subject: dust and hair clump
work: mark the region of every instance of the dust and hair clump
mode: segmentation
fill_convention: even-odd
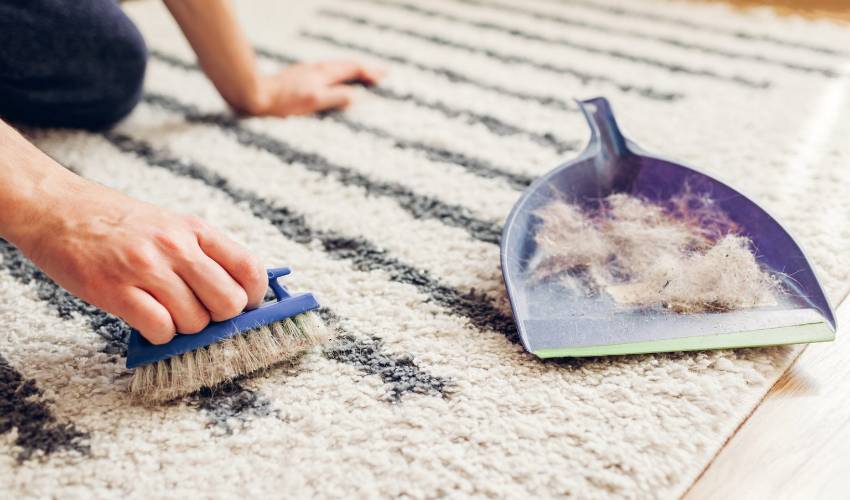
[[[556,280],[567,287],[591,295],[605,293],[620,304],[643,307],[659,306],[680,313],[724,311],[774,304],[781,287],[778,278],[762,268],[754,256],[751,241],[738,233],[738,226],[705,195],[699,195],[686,191],[662,205],[624,194],[613,194],[601,201],[598,207],[589,210],[563,201],[552,202],[535,212],[542,221],[534,237],[539,248],[532,274],[540,281]]]

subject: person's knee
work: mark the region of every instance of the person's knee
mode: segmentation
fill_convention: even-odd
[[[111,34],[103,41],[104,45],[99,58],[93,63],[94,67],[88,79],[91,87],[88,91],[93,100],[86,106],[90,111],[85,122],[78,125],[90,128],[101,128],[110,126],[123,118],[132,111],[141,98],[147,64],[148,52],[142,36],[128,18],[120,31]]]
[[[47,2],[32,4],[42,18],[53,22],[27,23],[33,16],[21,16],[21,29],[15,34],[13,20],[0,21],[0,28],[6,27],[6,33],[0,32],[0,40],[4,45],[21,49],[0,53],[0,116],[15,121],[42,126],[77,127],[95,129],[108,127],[126,116],[140,100],[147,61],[147,49],[141,34],[133,23],[112,0],[88,0],[70,5]],[[57,26],[51,32],[41,33],[50,25]]]

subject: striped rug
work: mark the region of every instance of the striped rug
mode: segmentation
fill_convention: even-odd
[[[8,244],[0,245],[0,485],[4,497],[406,497],[475,496],[671,497],[682,494],[799,351],[791,347],[540,362],[517,345],[498,265],[498,238],[504,217],[528,181],[576,154],[589,134],[571,99],[604,95],[612,101],[624,127],[637,142],[726,178],[784,220],[809,253],[834,301],[850,281],[850,213],[848,87],[850,28],[778,17],[762,11],[746,14],[711,5],[619,0],[384,0],[281,2],[266,0],[238,4],[248,32],[268,68],[301,61],[351,56],[386,67],[390,76],[380,88],[362,89],[356,105],[343,114],[294,119],[234,119],[196,66],[191,52],[159,1],[125,4],[147,37],[151,58],[144,101],[127,120],[108,133],[28,130],[38,146],[78,173],[142,199],[206,218],[258,252],[269,265],[292,265],[291,287],[317,292],[327,306],[327,319],[340,331],[340,343],[301,362],[152,410],[130,405],[123,359],[127,326],[61,291]]]

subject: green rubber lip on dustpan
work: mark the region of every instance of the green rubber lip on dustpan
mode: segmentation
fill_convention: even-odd
[[[761,207],[731,187],[693,168],[649,155],[620,132],[607,99],[597,98],[579,102],[591,128],[591,138],[588,146],[578,158],[562,165],[534,182],[521,197],[507,219],[501,241],[501,265],[515,320],[523,345],[530,352],[542,358],[593,356],[729,348],[828,341],[834,340],[836,327],[833,310],[805,254],[789,233]],[[756,258],[761,266],[783,278],[783,293],[777,304],[733,311],[683,314],[657,308],[621,307],[604,294],[588,297],[570,291],[556,283],[543,283],[532,278],[530,267],[537,249],[533,236],[540,221],[534,212],[552,201],[567,198],[579,204],[591,204],[613,193],[623,193],[660,203],[682,192],[686,186],[692,192],[710,197],[738,226],[741,235],[749,238],[757,252]]]

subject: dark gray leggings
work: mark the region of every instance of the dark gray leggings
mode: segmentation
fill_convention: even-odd
[[[140,99],[147,58],[147,51],[143,38],[133,23],[121,10],[114,0],[0,0],[0,117],[15,122],[41,126],[74,127],[93,129],[108,127],[127,115]]]

